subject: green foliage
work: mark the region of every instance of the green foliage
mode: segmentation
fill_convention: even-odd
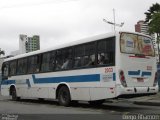
[[[148,23],[149,27],[149,32],[152,33],[156,33],[159,37],[160,33],[160,4],[156,3],[157,4],[153,4],[149,9],[146,13],[145,11],[146,17],[146,18],[145,22]]]
[[[151,18],[152,19],[148,25],[149,25],[149,32],[152,33],[160,33],[160,13],[154,13]]]
[[[160,49],[159,45],[160,41],[160,4],[158,3],[154,4],[149,8],[149,9],[146,13],[145,11],[146,18],[145,22],[148,23],[149,29],[149,33],[154,34],[154,32],[157,36],[157,43],[158,49],[159,61],[160,63]]]

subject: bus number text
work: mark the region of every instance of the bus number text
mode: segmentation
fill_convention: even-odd
[[[105,68],[105,73],[112,72],[113,72],[113,68]]]

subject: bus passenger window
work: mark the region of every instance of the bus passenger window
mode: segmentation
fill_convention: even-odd
[[[98,64],[101,65],[105,64],[105,59],[104,55],[98,54]]]
[[[66,49],[58,50],[57,49],[56,56],[56,70],[62,70],[71,69],[72,68],[72,64],[73,58],[72,59],[73,52],[72,48],[64,48]]]
[[[56,70],[61,70],[61,67],[63,63],[62,62],[62,54],[61,50],[57,50],[56,53]]]
[[[113,37],[105,39],[104,40],[98,41],[98,59],[97,64],[100,65],[115,65],[115,38]]]
[[[42,72],[53,71],[55,66],[54,59],[55,61],[55,53],[53,52],[47,52],[49,53],[44,53],[42,56],[42,61],[41,70]]]
[[[84,67],[91,67],[95,65],[95,59],[96,61],[95,56],[95,42],[90,42],[92,43],[83,44],[85,45],[80,45],[75,47],[75,59],[74,57],[75,61],[74,66],[75,68]]]
[[[95,65],[95,55],[90,55],[92,56],[87,56],[87,61],[86,66],[91,66]]]
[[[17,74],[20,74],[18,75],[22,74],[26,74],[27,70],[27,58],[22,58],[24,59],[19,59],[18,61]]]
[[[12,61],[11,60],[9,67],[10,65],[9,69],[10,67],[9,74],[11,76],[17,75],[16,74],[16,68],[17,64],[16,60]]]
[[[9,78],[8,77],[8,76],[9,68],[8,70],[9,66],[8,63],[4,63],[2,66],[2,80]]]
[[[40,68],[39,70],[40,66],[40,56],[38,55],[34,56],[29,57],[28,62],[28,73],[35,73],[39,72]]]
[[[61,68],[63,69],[67,69],[69,65],[69,61],[71,60],[67,59],[66,59],[63,64]]]
[[[61,69],[71,69],[72,67],[72,63],[73,57],[72,59],[73,53],[73,52],[72,48],[67,48],[62,50],[62,54],[63,58],[62,57],[63,61],[63,66],[62,64]]]

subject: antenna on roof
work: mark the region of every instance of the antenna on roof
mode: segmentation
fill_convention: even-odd
[[[107,19],[103,19],[103,21],[114,26],[114,32],[116,30],[116,26],[121,27],[123,27],[124,23],[123,21],[121,24],[117,24],[115,18],[115,9],[113,9],[113,14],[114,22],[106,20]]]

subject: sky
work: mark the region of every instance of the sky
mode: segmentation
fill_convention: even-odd
[[[0,0],[0,48],[6,52],[6,55],[9,55],[11,52],[19,49],[19,34],[25,34],[30,37],[34,35],[40,35],[40,45],[41,49],[51,48],[59,44],[65,43],[78,40],[84,38],[100,34],[111,32],[113,31],[113,26],[104,22],[103,20],[104,18],[109,21],[113,21],[113,8],[115,11],[115,22],[118,24],[124,22],[123,27],[116,27],[116,30],[135,31],[134,27],[138,20],[145,20],[145,13],[153,3],[160,3],[160,0]]]

